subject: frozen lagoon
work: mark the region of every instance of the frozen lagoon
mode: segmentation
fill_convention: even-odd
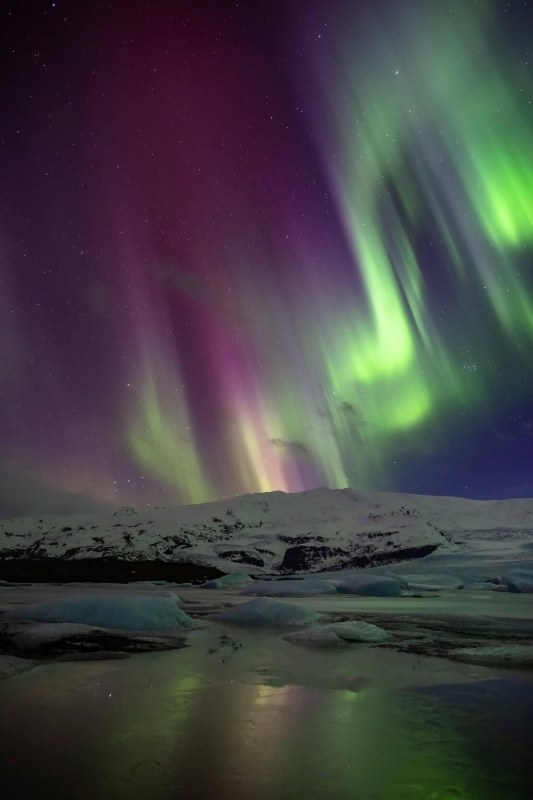
[[[530,755],[533,743],[533,683],[530,672],[505,671],[360,644],[332,650],[299,648],[280,638],[280,630],[255,631],[218,624],[205,616],[211,610],[250,599],[226,592],[175,588],[184,599],[183,608],[201,622],[203,628],[187,633],[187,648],[131,657],[127,660],[72,663],[49,662],[0,683],[0,780],[5,795],[14,798],[151,798],[204,798],[276,800],[314,799],[403,800],[465,798],[471,800],[530,799],[533,774]],[[469,617],[530,622],[532,596],[491,593],[440,592],[426,598],[364,598],[324,596],[296,600],[310,609],[327,613],[390,618]],[[103,591],[99,586],[35,586],[2,588],[2,609],[58,596]],[[141,587],[109,585],[105,592],[141,591]],[[165,591],[165,587],[144,586],[146,593]]]

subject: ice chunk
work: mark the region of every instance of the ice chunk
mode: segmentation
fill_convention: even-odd
[[[384,571],[380,573],[383,577],[389,577],[400,582],[402,588],[407,588],[407,581],[403,578],[405,577],[389,570],[388,571]]]
[[[490,581],[480,581],[476,582],[466,583],[463,588],[468,591],[507,591],[507,586],[494,583]]]
[[[146,580],[141,580],[137,581],[130,581],[129,585],[132,589],[136,590],[140,588],[151,588],[164,586],[175,585],[168,581],[162,580],[152,580],[154,581]]]
[[[31,669],[36,666],[36,662],[9,655],[0,655],[0,679],[11,677]]]
[[[397,596],[401,595],[401,583],[396,579],[375,575],[371,576],[365,575],[353,575],[337,583],[337,589],[338,593],[356,594],[370,596]]]
[[[345,647],[347,643],[346,640],[338,636],[331,628],[331,626],[318,626],[284,635],[282,638],[292,644],[313,647],[322,647],[326,648],[333,647]]]
[[[348,641],[371,642],[381,642],[387,638],[387,632],[374,624],[363,621],[347,621],[329,624],[327,628],[343,639]]]
[[[463,581],[456,577],[442,574],[402,574],[399,578],[406,582],[409,589],[418,590],[430,589],[434,590],[453,589],[459,589],[463,587]]]
[[[249,586],[244,589],[241,593],[247,595],[270,596],[300,596],[326,594],[336,594],[337,590],[335,584],[326,580],[314,579],[307,579],[299,580],[294,580],[260,581],[255,581]]]
[[[292,644],[314,647],[339,647],[345,645],[349,642],[380,642],[387,638],[387,633],[376,625],[362,621],[348,621],[317,626],[283,636],[284,639]]]
[[[502,576],[503,582],[507,585],[509,592],[516,593],[533,593],[533,570],[522,568],[519,568],[512,570]]]
[[[48,644],[58,642],[68,637],[77,636],[81,637],[97,630],[97,626],[86,625],[70,623],[32,623],[26,625],[13,635],[11,640],[15,647],[19,650],[27,651],[36,650]]]
[[[533,645],[508,644],[506,645],[499,645],[463,648],[451,651],[447,654],[452,658],[469,663],[478,664],[524,667],[533,667]]]
[[[296,604],[274,600],[263,596],[225,610],[216,616],[216,620],[223,622],[238,625],[254,627],[277,627],[310,625],[316,623],[319,617],[316,613],[302,606]]]
[[[179,608],[179,598],[174,594],[170,593],[166,595],[128,595],[118,596],[110,594],[101,594],[65,597],[59,600],[45,601],[20,607],[9,611],[5,614],[5,618],[53,622],[70,622],[116,629],[131,630],[167,630],[179,627],[192,627],[195,623],[186,613]]]
[[[202,584],[201,583],[201,588],[215,589],[226,589],[243,586],[252,582],[252,578],[246,573],[240,571],[236,571],[208,581]]]

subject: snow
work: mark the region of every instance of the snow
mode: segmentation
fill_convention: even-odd
[[[163,595],[130,595],[94,594],[90,596],[78,595],[32,604],[9,610],[4,616],[9,619],[22,619],[51,622],[68,622],[92,625],[120,630],[170,630],[179,627],[189,628],[194,625],[193,621],[179,606],[180,599],[174,594]]]
[[[268,596],[302,596],[328,594],[336,594],[337,590],[336,585],[330,581],[315,579],[307,579],[299,580],[294,580],[260,581],[255,581],[240,593],[245,595]]]
[[[345,553],[344,559],[390,554],[391,558],[409,558],[409,549],[427,546],[438,548],[438,553],[481,553],[485,559],[504,560],[514,555],[524,559],[533,544],[533,499],[497,501],[477,501],[454,498],[347,490],[319,489],[300,493],[288,494],[281,492],[247,495],[230,500],[172,508],[127,508],[105,515],[22,517],[0,521],[0,556],[6,559],[23,557],[82,559],[117,558],[130,561],[137,560],[176,562],[209,565],[226,572],[234,570],[238,561],[254,553],[254,562],[238,567],[254,574],[284,572],[281,566],[287,549],[303,544],[316,549],[313,571],[335,566],[335,550]]]
[[[297,604],[274,600],[265,597],[261,597],[230,608],[220,613],[215,617],[217,621],[235,625],[254,627],[277,627],[310,625],[316,623],[319,617],[314,611]]]
[[[358,574],[346,578],[337,584],[337,593],[354,594],[379,597],[386,596],[399,596],[401,593],[401,584],[398,580],[377,575],[370,575]]]

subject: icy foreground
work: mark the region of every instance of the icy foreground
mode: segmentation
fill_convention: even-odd
[[[160,562],[208,566],[226,573],[239,568],[256,575],[263,573],[292,574],[354,568],[391,563],[422,557],[431,553],[483,553],[485,557],[524,557],[533,555],[533,499],[497,501],[482,501],[390,493],[362,493],[351,489],[337,490],[319,489],[295,494],[278,492],[242,496],[229,501],[171,508],[124,508],[108,516],[81,516],[16,518],[0,522],[0,561],[58,559],[74,561],[99,559],[126,562]]]
[[[334,572],[324,576],[247,580],[241,572],[210,587],[140,582],[134,584],[0,585],[0,702],[0,772],[6,785],[16,787],[18,797],[56,798],[66,796],[87,800],[118,797],[199,798],[278,800],[361,797],[365,800],[422,800],[453,797],[477,800],[530,800],[533,639],[532,593],[463,588],[463,580],[455,576],[446,564],[433,555],[416,564],[394,566],[388,575]],[[527,567],[504,571],[490,571],[509,582],[530,580]],[[133,615],[140,625],[156,625],[159,630],[114,629]],[[389,581],[400,587],[400,594],[378,593]],[[180,627],[179,611],[195,623],[193,627]],[[168,611],[173,627],[160,631]],[[378,596],[368,595],[369,578]],[[50,622],[38,618],[77,620]],[[341,585],[354,593],[339,592]]]
[[[28,660],[13,666],[27,671],[0,682],[0,772],[4,786],[14,787],[6,796],[50,800],[67,797],[83,800],[130,798],[222,800],[345,800],[352,797],[364,800],[503,800],[531,800],[532,683],[518,672],[504,676],[493,667],[397,652],[394,644],[416,634],[410,614],[393,630],[387,613],[379,626],[388,629],[388,639],[375,643],[343,641],[326,622],[297,631],[233,627],[202,616],[202,627],[187,634],[188,647],[106,662],[66,663],[45,659],[33,670]],[[405,603],[419,620],[423,599],[350,597],[338,595],[303,599],[322,613],[341,612],[368,615],[370,610]],[[213,603],[237,605],[237,595],[195,588],[184,590],[184,608],[192,613],[213,611]],[[529,595],[491,593],[471,602],[506,605],[505,615],[524,606]],[[13,601],[65,593],[64,587],[2,588]],[[426,601],[426,612],[447,605],[446,595]],[[460,590],[452,596],[468,607]],[[501,630],[510,630],[506,616]]]
[[[198,630],[265,631],[276,637],[291,633],[285,640],[293,645],[312,648],[373,646],[401,652],[477,662],[468,648],[480,649],[479,663],[528,664],[531,660],[521,646],[530,646],[533,629],[530,594],[476,589],[430,589],[423,593],[410,589],[402,580],[375,575],[370,585],[365,574],[320,581],[296,578],[254,582],[261,590],[258,597],[251,597],[249,584],[216,589],[205,587],[162,586],[146,583],[122,585],[5,585],[0,587],[0,653],[24,657],[124,657],[129,653],[180,648],[195,640]],[[308,581],[318,588],[320,583],[337,591],[309,593]],[[395,584],[399,589],[391,595],[388,584]],[[381,591],[382,581],[388,589]]]

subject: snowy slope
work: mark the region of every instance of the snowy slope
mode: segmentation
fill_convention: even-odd
[[[247,495],[224,501],[170,508],[152,507],[136,509],[127,506],[108,516],[80,516],[15,518],[0,522],[0,558],[5,559],[89,559],[102,558],[135,561],[164,561],[210,565],[226,571],[245,565],[248,572],[293,572],[365,566],[421,556],[436,550],[440,552],[502,551],[507,554],[533,547],[533,499],[496,501],[477,501],[455,498],[389,493],[363,493],[350,489],[340,490],[318,489],[307,492],[288,494],[281,492]]]

